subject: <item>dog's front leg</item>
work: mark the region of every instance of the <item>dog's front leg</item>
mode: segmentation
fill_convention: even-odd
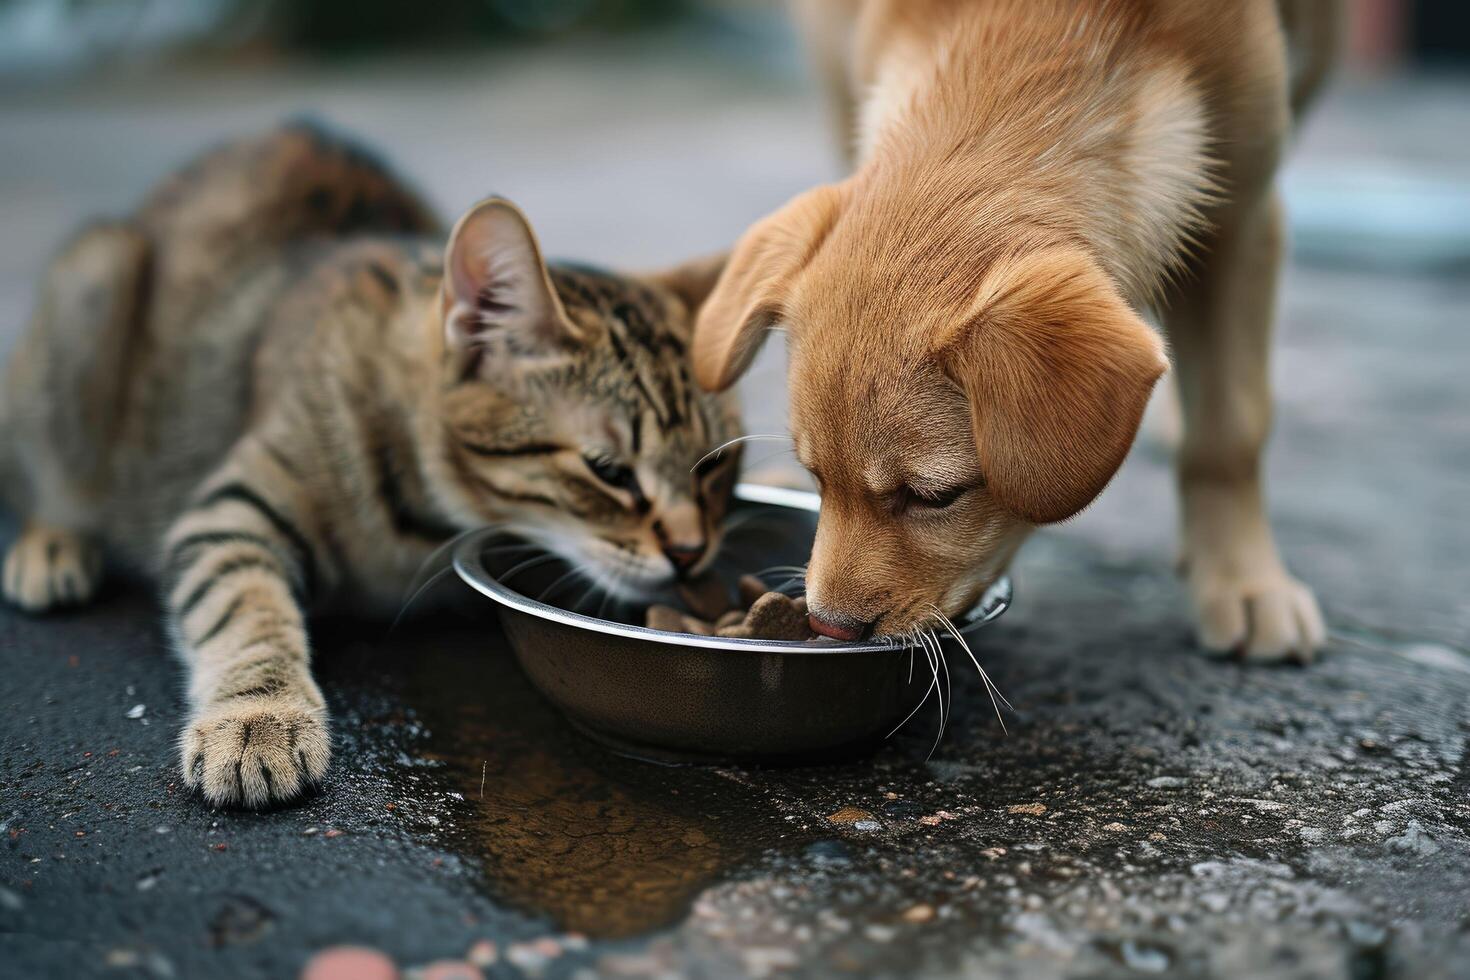
[[[1239,650],[1252,659],[1309,658],[1324,642],[1325,628],[1312,591],[1288,574],[1279,556],[1267,518],[1261,481],[1261,456],[1270,425],[1269,353],[1277,280],[1284,247],[1281,207],[1273,192],[1257,201],[1228,209],[1202,263],[1177,289],[1166,315],[1183,411],[1184,431],[1177,463],[1183,522],[1182,561],[1197,618],[1200,641],[1211,650]]]

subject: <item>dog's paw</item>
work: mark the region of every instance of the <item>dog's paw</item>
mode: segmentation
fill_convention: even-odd
[[[1193,567],[1188,574],[1189,590],[1194,604],[1199,642],[1209,650],[1220,652],[1235,652],[1251,660],[1274,661],[1290,659],[1309,663],[1327,639],[1324,620],[1311,589],[1279,568],[1248,576],[1212,574],[1208,568]]]
[[[101,581],[102,565],[100,549],[89,539],[75,532],[38,524],[30,524],[25,528],[6,554],[0,576],[0,591],[8,601],[28,612],[41,613],[63,606],[83,604],[93,597]]]
[[[330,739],[324,710],[297,698],[244,698],[204,708],[182,732],[182,763],[186,784],[199,790],[210,805],[260,808],[292,799],[325,776],[330,757]]]

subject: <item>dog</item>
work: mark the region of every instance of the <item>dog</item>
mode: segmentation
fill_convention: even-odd
[[[1072,518],[1104,489],[1132,444],[1151,391],[1172,362],[1184,424],[1176,471],[1182,503],[1182,562],[1203,646],[1260,659],[1309,658],[1324,643],[1325,627],[1313,593],[1285,570],[1266,518],[1260,468],[1271,415],[1267,358],[1284,226],[1274,177],[1294,123],[1327,72],[1337,27],[1331,0],[1235,0],[808,0],[797,5],[853,146],[850,177],[803,193],[744,233],[698,319],[693,349],[696,378],[713,391],[737,380],[771,329],[787,334],[791,432],[797,457],[820,484],[823,508],[806,578],[812,627],[831,637],[902,636],[968,608],[1003,572],[1032,528]]]

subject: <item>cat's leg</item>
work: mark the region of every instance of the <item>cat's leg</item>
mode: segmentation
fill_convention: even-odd
[[[9,506],[24,519],[22,530],[4,557],[0,591],[8,601],[34,613],[91,599],[101,581],[103,563],[97,531],[108,489],[108,450],[125,409],[129,354],[143,316],[150,249],[146,237],[124,222],[96,222],[77,234],[51,263],[43,283],[33,321],[8,365],[0,403],[0,490]]]
[[[83,604],[92,597],[101,581],[102,555],[95,539],[84,534],[30,520],[4,556],[0,587],[6,600],[29,612],[43,612],[62,606]]]
[[[192,712],[180,738],[184,778],[212,804],[260,807],[292,798],[325,775],[330,753],[327,710],[320,690],[311,676],[304,607],[324,573],[322,551],[306,519],[311,510],[303,487],[272,452],[248,435],[220,471],[206,481],[192,506],[176,521],[165,538],[164,592],[171,628],[189,673],[187,690]]]

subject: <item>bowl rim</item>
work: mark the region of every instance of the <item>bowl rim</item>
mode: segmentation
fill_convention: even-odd
[[[713,636],[658,630],[641,626],[618,623],[564,609],[529,598],[497,581],[485,568],[482,557],[484,541],[504,533],[501,529],[488,528],[468,534],[454,547],[453,566],[463,582],[504,607],[538,618],[574,628],[674,647],[689,647],[736,652],[818,655],[903,651],[911,645],[889,640],[840,641],[828,638],[809,640],[770,640]],[[808,491],[741,482],[733,491],[737,500],[812,512],[820,510],[820,495]],[[1009,576],[1001,576],[954,625],[961,633],[991,623],[1008,609],[1013,599],[1013,587]]]

